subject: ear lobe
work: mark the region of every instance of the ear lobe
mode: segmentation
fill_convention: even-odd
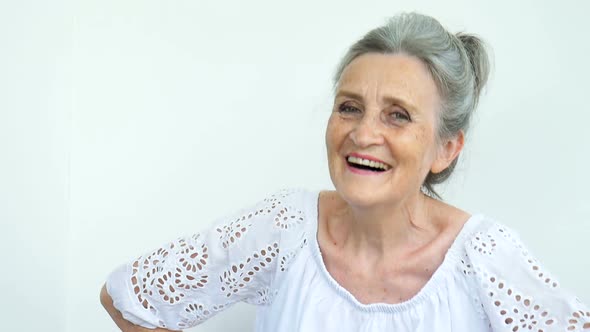
[[[457,158],[459,154],[462,150],[464,145],[464,135],[463,131],[459,131],[456,136],[447,140],[440,146],[437,159],[434,162],[431,168],[431,172],[436,174],[443,171]]]

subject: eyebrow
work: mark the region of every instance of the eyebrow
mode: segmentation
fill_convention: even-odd
[[[398,104],[410,111],[414,112],[418,109],[414,105],[405,100],[401,98],[391,96],[387,96],[382,99],[389,104]],[[364,99],[363,96],[355,92],[347,90],[339,90],[335,97],[335,98],[342,97],[346,97],[357,100],[364,103]]]

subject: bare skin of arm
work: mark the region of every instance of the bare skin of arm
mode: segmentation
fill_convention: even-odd
[[[159,328],[153,329],[148,329],[134,324],[124,319],[122,315],[113,305],[112,299],[108,293],[107,294],[106,285],[103,285],[100,295],[100,299],[101,303],[116,324],[121,330],[123,332],[179,332],[177,331]]]

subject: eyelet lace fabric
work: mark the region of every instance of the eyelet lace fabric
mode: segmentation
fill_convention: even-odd
[[[449,260],[454,267],[437,271],[437,283],[429,288],[433,293],[409,301],[404,306],[380,304],[383,310],[371,311],[361,310],[342,297],[326,279],[313,258],[309,243],[315,243],[318,194],[301,189],[290,188],[278,191],[254,204],[214,221],[207,229],[195,234],[178,238],[138,257],[114,270],[107,279],[107,289],[117,309],[132,323],[148,328],[186,329],[199,324],[240,301],[259,306],[256,331],[333,331],[345,332],[372,331],[535,331],[590,331],[590,311],[579,299],[561,287],[557,279],[538,262],[512,230],[484,216],[474,219],[453,245]]]
[[[567,290],[561,288],[555,277],[541,265],[525,246],[515,232],[498,223],[486,222],[465,246],[469,263],[463,261],[465,273],[475,278],[480,299],[494,331],[533,331],[537,332],[558,331],[590,331],[590,311],[576,297]]]
[[[122,313],[124,318],[138,325],[150,328],[160,327],[175,330],[189,328],[202,322],[239,301],[260,305],[270,304],[277,290],[273,286],[273,280],[277,271],[284,272],[304,242],[300,226],[305,219],[302,211],[292,204],[297,202],[299,189],[282,189],[250,207],[218,220],[208,229],[196,234],[179,238],[138,257],[130,263],[119,268],[108,280],[109,294],[113,297],[115,305]],[[123,296],[126,287],[129,297]]]

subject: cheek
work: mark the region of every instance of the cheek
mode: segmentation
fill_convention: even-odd
[[[420,153],[422,156],[421,160],[424,170],[430,170],[432,164],[436,158],[438,149],[437,144],[434,133],[430,128],[422,130],[418,137],[417,141],[420,147]]]
[[[338,124],[338,119],[333,116],[331,116],[329,120],[327,125],[325,138],[326,142],[326,146],[329,152],[334,152],[330,150],[338,146],[339,143],[342,139],[343,134],[342,133],[343,129],[341,125]]]
[[[396,146],[400,149],[406,152],[409,161],[414,164],[419,168],[430,168],[430,165],[423,165],[425,164],[429,164],[433,159],[435,149],[434,136],[429,128],[421,127],[406,135],[404,139],[399,140]]]
[[[326,129],[325,136],[325,141],[326,147],[328,150],[329,153],[330,151],[331,144],[332,138],[331,140],[332,135],[332,131],[333,131],[332,127],[332,123],[331,118],[328,122]]]

